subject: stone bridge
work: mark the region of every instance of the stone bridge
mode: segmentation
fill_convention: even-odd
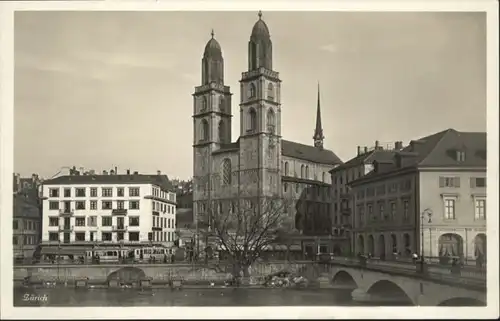
[[[385,266],[381,267],[374,264],[362,267],[358,264],[338,263],[323,265],[319,264],[315,267],[308,267],[309,272],[303,271],[307,275],[316,274],[321,287],[339,289],[352,290],[353,299],[360,302],[373,303],[386,301],[391,302],[399,302],[405,305],[426,306],[486,306],[486,293],[485,274],[472,276],[470,272],[464,272],[462,276],[456,276],[431,268],[429,273],[425,275],[416,272],[415,264],[392,267]]]

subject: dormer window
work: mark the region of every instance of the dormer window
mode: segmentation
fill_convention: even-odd
[[[465,151],[461,151],[460,150],[456,151],[456,160],[459,162],[464,162],[465,160]]]

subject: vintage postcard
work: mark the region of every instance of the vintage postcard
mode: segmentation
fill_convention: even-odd
[[[498,317],[498,152],[498,13],[495,1],[415,2],[388,3],[375,1],[267,2],[80,1],[33,2],[1,3],[1,102],[2,316],[8,318],[68,318],[73,316],[108,318],[467,318]]]

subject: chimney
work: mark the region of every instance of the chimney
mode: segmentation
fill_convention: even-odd
[[[115,173],[113,169],[110,170],[110,175],[115,175]]]
[[[367,153],[368,151],[368,147],[366,146],[364,146],[364,153]]]
[[[401,150],[403,147],[403,142],[401,141],[396,141],[395,144],[395,150]]]
[[[158,176],[161,175],[161,171],[159,170],[157,170],[157,174]]]
[[[116,176],[118,174],[117,167],[117,166],[115,166],[115,172],[114,170]]]
[[[375,150],[379,150],[380,146],[380,144],[378,140],[376,140],[375,143]]]
[[[128,174],[126,175],[130,175],[130,169],[127,169],[126,173]]]
[[[91,175],[95,175],[95,170],[91,169],[90,171],[89,169],[89,174]]]
[[[361,153],[361,146],[358,145],[357,148],[357,155],[359,156]]]
[[[108,175],[108,172],[105,170],[103,170],[102,174],[104,175]]]
[[[138,171],[133,171],[135,172],[132,174],[137,175],[140,173]]]

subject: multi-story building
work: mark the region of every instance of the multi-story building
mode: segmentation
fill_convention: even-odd
[[[486,256],[486,133],[459,132],[452,128],[417,140],[412,140],[408,146],[396,152],[391,160],[374,161],[374,169],[368,174],[350,183],[354,197],[354,227],[355,251],[361,253],[370,253],[375,256],[384,257],[394,253],[409,255],[414,252],[429,257],[464,257],[468,259]]]
[[[42,241],[44,245],[91,245],[108,246],[116,245],[133,246],[149,244],[172,246],[175,238],[174,234],[176,222],[176,196],[166,175],[144,175],[137,172],[118,175],[112,170],[109,175],[82,175],[76,174],[54,178],[43,183],[43,226]]]
[[[230,87],[224,84],[224,61],[220,44],[212,37],[206,45],[202,60],[201,85],[195,88],[193,123],[194,127],[193,148],[194,167],[193,182],[193,205],[194,215],[197,222],[209,223],[211,208],[226,212],[231,210],[236,202],[261,211],[261,205],[282,197],[284,189],[288,188],[299,194],[311,184],[330,184],[328,171],[342,162],[332,151],[325,148],[318,93],[318,104],[316,110],[316,125],[313,137],[313,146],[285,140],[281,136],[282,121],[281,82],[278,71],[273,71],[272,43],[268,27],[259,13],[259,17],[252,29],[248,45],[248,70],[242,73],[242,78],[240,82],[241,98],[239,109],[241,123],[239,137],[234,143],[231,138],[232,98]],[[289,214],[292,221],[295,215],[295,206],[290,206]]]
[[[13,214],[13,254],[15,259],[31,258],[40,242],[41,221],[40,206],[25,194],[20,192],[14,195]]]
[[[333,229],[333,234],[340,237],[345,241],[341,243],[342,252],[346,254],[348,253],[352,254],[354,247],[351,236],[352,235],[353,205],[353,196],[350,190],[349,183],[364,176],[373,170],[373,161],[380,161],[391,160],[394,156],[394,151],[402,149],[402,142],[399,141],[393,144],[382,144],[377,140],[373,148],[357,146],[357,155],[353,158],[338,166],[330,171],[332,184],[332,207]]]

